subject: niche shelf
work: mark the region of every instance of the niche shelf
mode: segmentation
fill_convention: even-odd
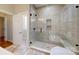
[[[47,30],[51,30],[52,26],[51,23],[52,25],[51,20],[52,19],[47,19],[46,22],[46,28]]]

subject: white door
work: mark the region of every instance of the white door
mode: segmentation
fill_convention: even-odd
[[[25,33],[27,30],[27,22],[26,23],[25,20],[27,21],[27,17],[27,15],[23,12],[24,13],[20,13],[13,16],[13,39],[14,43],[20,45],[25,44],[25,42],[27,38],[23,37],[27,35],[27,32],[25,35]],[[25,17],[26,17],[26,18],[25,18]]]
[[[20,13],[13,16],[13,40],[15,45],[17,45],[17,50],[14,52],[17,54],[23,54],[21,55],[26,54],[27,54],[27,50],[29,45],[28,43],[27,36],[27,13],[25,12],[21,13]],[[19,46],[18,47],[18,45],[19,45]]]

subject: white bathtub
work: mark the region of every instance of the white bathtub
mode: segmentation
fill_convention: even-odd
[[[34,41],[32,45],[30,45],[30,48],[32,48],[40,51],[46,53],[50,54],[51,50],[51,48],[55,47],[56,45],[48,43],[37,41],[35,41],[35,43]]]

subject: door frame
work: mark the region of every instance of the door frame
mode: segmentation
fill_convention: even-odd
[[[1,17],[5,18],[3,19],[4,21],[4,27],[3,25],[4,29],[4,39],[7,40],[7,17],[3,16],[0,16]]]
[[[4,17],[4,35],[6,41],[7,39],[7,17]]]
[[[9,39],[8,38],[7,33],[7,18],[8,20],[7,16],[12,15],[13,17],[14,13],[9,12],[5,10],[1,10],[0,8],[0,14],[1,12],[0,17],[3,17],[4,19],[4,35],[6,39],[5,40]]]

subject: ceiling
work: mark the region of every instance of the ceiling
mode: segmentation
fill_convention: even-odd
[[[36,4],[34,5],[36,9],[37,8],[43,7],[49,4]]]
[[[34,5],[35,8],[39,8],[44,7],[50,5],[54,5],[52,6],[57,5],[64,6],[64,4],[34,4]]]

